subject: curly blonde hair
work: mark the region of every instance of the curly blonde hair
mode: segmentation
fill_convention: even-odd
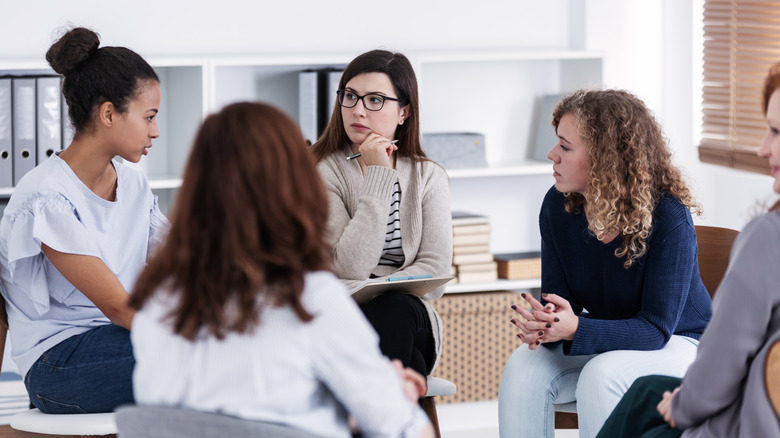
[[[647,240],[653,225],[653,214],[655,206],[664,193],[669,193],[696,214],[701,214],[701,207],[694,199],[678,168],[672,164],[671,154],[660,126],[641,100],[624,90],[579,90],[561,100],[553,111],[553,125],[556,130],[564,114],[572,114],[577,121],[579,133],[588,148],[589,170],[586,194],[567,193],[566,211],[571,212],[583,208],[588,220],[589,230],[598,238],[617,231],[622,234],[622,246],[614,252],[617,258],[627,257],[623,267],[628,268],[647,252]]]

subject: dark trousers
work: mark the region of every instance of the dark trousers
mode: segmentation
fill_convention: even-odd
[[[134,403],[132,384],[132,372],[135,365],[129,330],[112,324],[95,328],[64,340],[44,353],[33,365],[25,377],[24,382],[32,403],[42,412],[52,414],[67,414],[112,412],[118,405]]]
[[[668,376],[653,375],[639,378],[632,385],[610,415],[597,436],[597,438],[615,438],[620,437],[643,438],[675,438],[682,436],[682,430],[671,427],[657,411],[657,406],[665,391],[672,391],[682,383],[681,379]]]
[[[435,349],[430,320],[425,307],[417,297],[401,292],[387,292],[373,299],[361,307],[365,315],[380,337],[380,348],[383,354],[392,359],[399,359],[405,367],[410,367],[422,375],[427,376],[435,358]]]

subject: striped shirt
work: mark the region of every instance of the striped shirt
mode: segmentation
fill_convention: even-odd
[[[386,265],[401,266],[405,259],[401,243],[400,216],[399,210],[401,191],[399,182],[396,180],[393,187],[393,192],[391,199],[390,209],[388,218],[387,229],[384,247],[378,263],[381,265]]]

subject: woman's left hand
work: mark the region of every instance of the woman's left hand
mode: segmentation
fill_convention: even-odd
[[[560,340],[565,340],[572,341],[576,334],[579,323],[579,317],[575,315],[568,300],[556,294],[548,293],[541,296],[548,302],[545,308],[545,312],[549,312],[554,308],[552,312],[556,317],[550,328],[545,330],[545,335],[542,342],[556,342]],[[533,313],[536,315],[537,311]]]
[[[667,391],[663,393],[662,399],[657,406],[657,409],[659,413],[664,419],[672,428],[676,428],[676,424],[672,415],[671,409],[671,405],[673,397],[678,393],[682,386],[678,386],[680,387],[675,388],[673,392]]]
[[[426,396],[427,391],[427,382],[426,378],[410,368],[404,368],[401,361],[397,359],[393,359],[392,362],[401,377],[404,393],[411,402],[416,403],[420,397]]]

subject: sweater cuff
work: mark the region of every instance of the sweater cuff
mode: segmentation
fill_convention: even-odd
[[[593,354],[593,351],[583,351],[582,345],[592,344],[586,340],[593,339],[593,335],[597,335],[597,331],[595,330],[594,323],[591,319],[580,316],[577,330],[574,338],[571,342],[565,341],[564,344],[564,353],[567,355],[580,355]]]
[[[383,166],[367,166],[365,172],[364,179],[363,194],[382,199],[389,199],[394,184],[397,178],[397,170]]]

